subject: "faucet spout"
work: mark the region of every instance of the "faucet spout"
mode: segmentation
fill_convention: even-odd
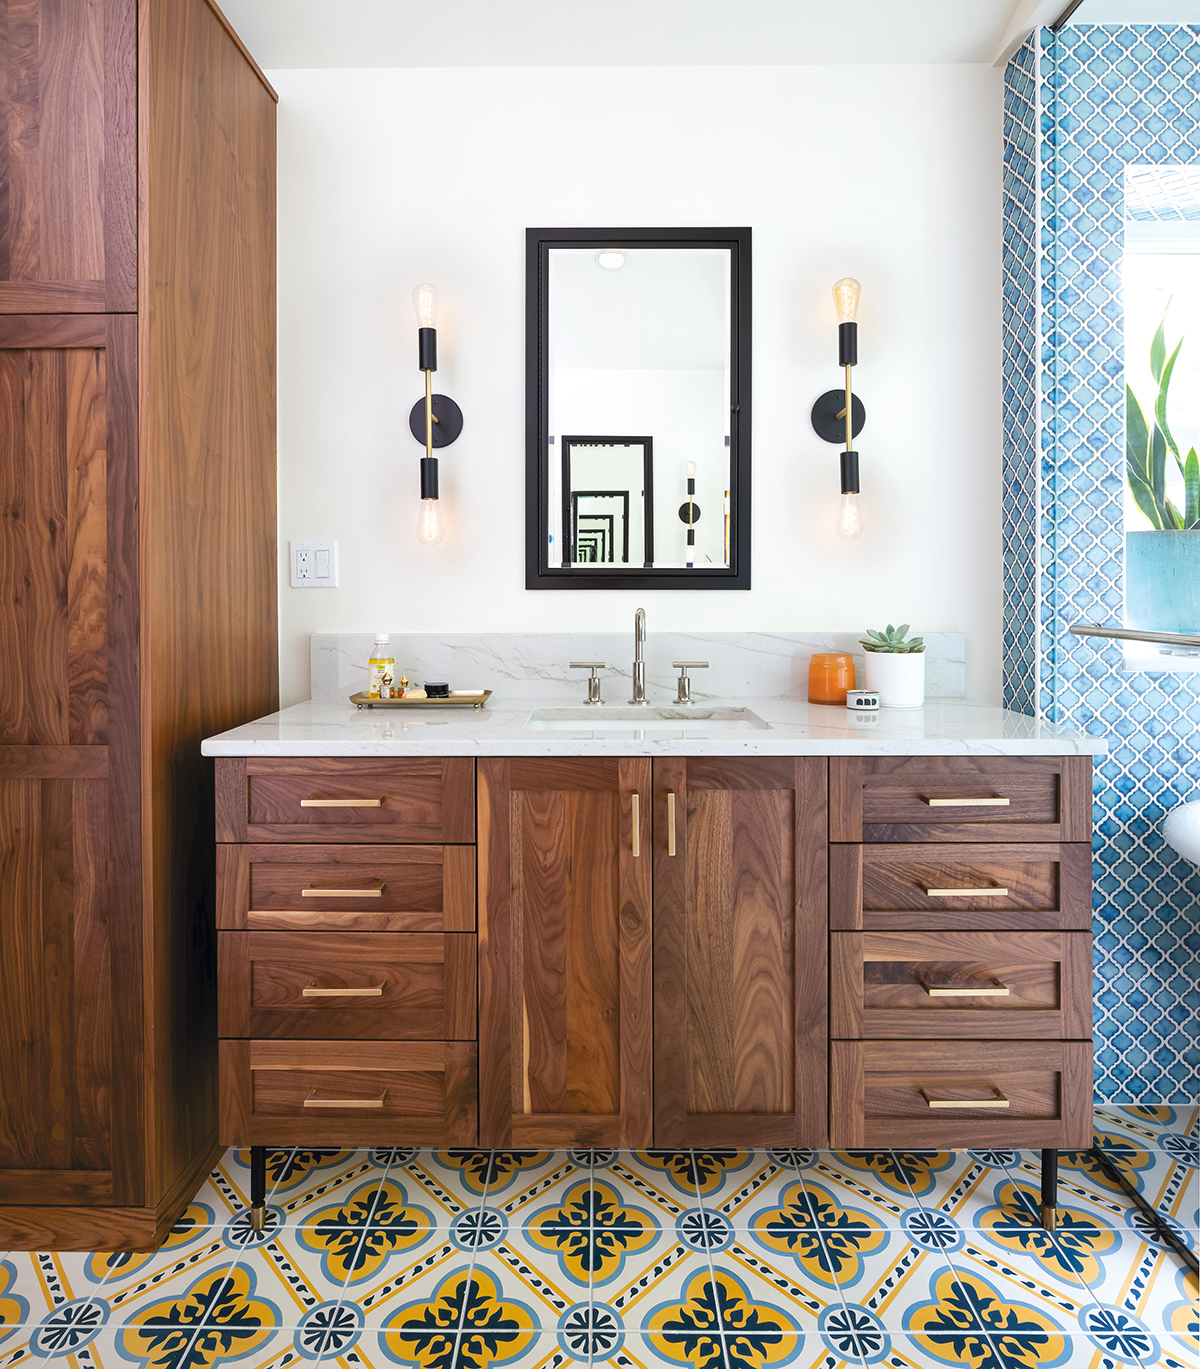
[[[646,621],[644,609],[639,607],[635,614],[634,637],[633,688],[631,703],[646,705],[645,682],[644,646],[646,634]]]

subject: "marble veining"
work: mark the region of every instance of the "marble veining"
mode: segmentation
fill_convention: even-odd
[[[570,660],[605,660],[603,698],[615,704],[629,699],[631,690],[633,638],[631,629],[622,633],[390,634],[397,670],[415,683],[444,679],[454,688],[491,688],[498,698],[506,694],[567,706],[586,698],[586,672],[570,670]],[[708,659],[710,668],[693,672],[692,696],[695,701],[738,700],[806,696],[809,658],[816,651],[854,652],[861,685],[864,656],[858,643],[861,632],[748,633],[658,633],[651,618],[646,644],[647,694],[666,703],[675,697],[674,659]],[[324,703],[344,702],[350,694],[366,688],[368,659],[375,634],[369,633],[313,634],[310,640],[312,701]],[[962,697],[965,692],[965,635],[957,632],[926,633],[926,688],[928,697]]]

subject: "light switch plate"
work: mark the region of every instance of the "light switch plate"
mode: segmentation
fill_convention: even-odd
[[[337,541],[289,541],[290,583],[293,588],[335,588],[338,584],[337,559]]]

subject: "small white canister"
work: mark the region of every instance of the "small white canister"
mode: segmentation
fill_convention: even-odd
[[[851,690],[847,692],[846,705],[847,709],[857,712],[877,711],[881,705],[880,695],[872,690]]]
[[[864,652],[866,683],[866,691],[880,694],[883,707],[901,709],[922,707],[925,695],[925,653]]]

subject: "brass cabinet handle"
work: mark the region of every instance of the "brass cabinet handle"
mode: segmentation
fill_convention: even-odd
[[[305,808],[377,808],[382,806],[385,798],[350,798],[344,799],[322,798],[315,796],[300,800],[300,807]]]
[[[325,1099],[316,1097],[316,1092],[315,1088],[310,1095],[303,1100],[303,1107],[352,1108],[382,1108],[388,1092],[386,1088],[378,1098],[366,1099]]]
[[[920,795],[921,800],[931,807],[991,807],[1010,806],[1010,798],[996,795],[984,797],[962,798],[943,798]]]
[[[668,792],[667,797],[667,818],[668,822],[667,839],[667,847],[668,855],[674,857],[676,853],[675,812],[676,796],[674,792]]]
[[[993,1086],[994,1097],[986,1100],[956,1100],[934,1097],[929,1090],[922,1088],[920,1091],[930,1109],[971,1108],[1010,1108],[1010,1102],[1001,1091]]]
[[[372,898],[381,897],[387,886],[385,882],[381,880],[372,881],[370,885],[362,888],[340,888],[311,885],[302,889],[301,897],[326,897],[347,898],[351,897]]]
[[[1010,996],[1010,988],[998,980],[993,980],[993,987],[973,988],[954,986],[941,986],[922,980],[918,980],[922,987],[930,997],[999,996]]]
[[[631,853],[634,858],[640,857],[640,794],[635,791],[632,795],[632,830]]]
[[[356,988],[335,988],[317,987],[317,981],[312,981],[302,991],[302,996],[333,997],[349,996],[356,997],[381,996],[386,985],[385,979],[379,985]]]
[[[994,886],[971,888],[937,888],[921,886],[927,895],[933,897],[967,897],[984,896],[1007,897],[1009,893],[1008,887]]]

